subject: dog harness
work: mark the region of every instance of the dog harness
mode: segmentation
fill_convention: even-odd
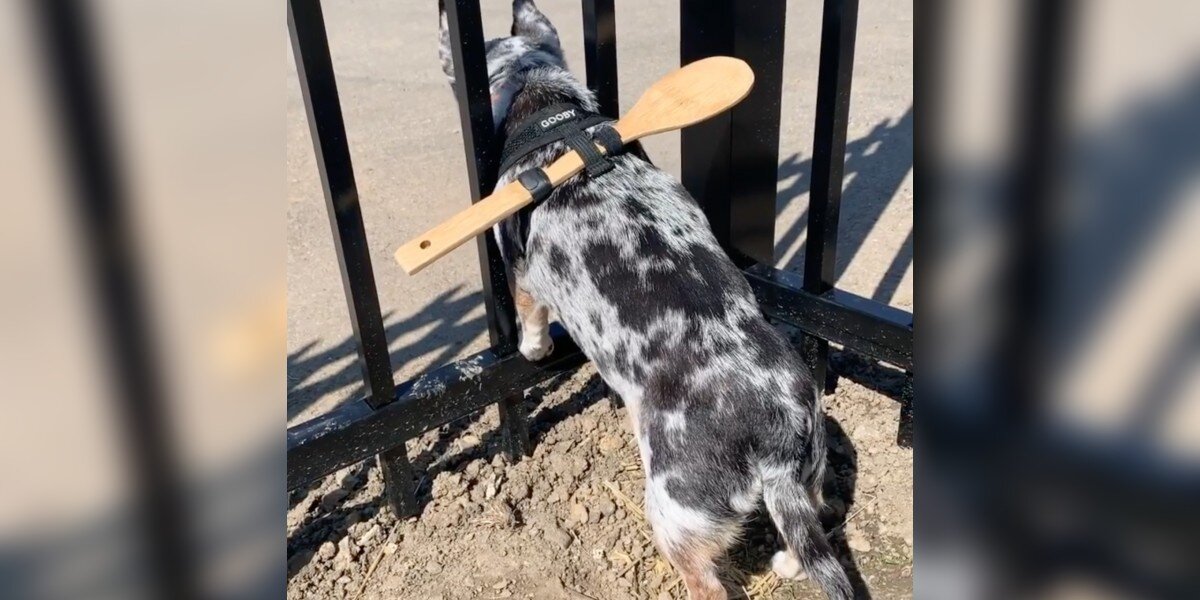
[[[554,104],[534,114],[521,122],[502,148],[500,172],[502,173],[530,154],[553,143],[562,141],[582,157],[588,177],[597,177],[606,173],[614,167],[610,158],[621,150],[623,144],[620,135],[611,126],[612,118],[588,111],[574,104]],[[522,172],[517,179],[531,194],[535,202],[540,202],[551,194],[553,187],[545,173],[539,167]],[[590,134],[584,130],[595,125],[601,125]],[[605,150],[602,154],[596,147],[597,143]]]

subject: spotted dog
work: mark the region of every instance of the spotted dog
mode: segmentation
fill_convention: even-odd
[[[832,599],[849,599],[853,594],[846,573],[829,546],[819,520],[825,451],[822,405],[811,375],[787,341],[762,317],[748,283],[719,246],[698,204],[678,182],[652,165],[637,144],[613,158],[614,168],[600,177],[577,176],[547,197],[496,226],[494,233],[513,275],[521,331],[520,352],[531,361],[541,360],[553,350],[547,324],[552,312],[628,408],[646,474],[646,512],[660,549],[681,574],[692,600],[725,599],[715,563],[738,538],[744,520],[763,502],[787,545],[772,558],[773,571],[789,579],[806,570]],[[511,36],[485,42],[494,121],[502,135],[512,135],[516,124],[550,106],[566,103],[596,112],[595,97],[567,70],[556,29],[531,0],[515,0]],[[513,181],[525,170],[546,166],[568,150],[560,141],[530,154],[500,174],[498,187]],[[441,7],[441,64],[455,85],[445,10]]]

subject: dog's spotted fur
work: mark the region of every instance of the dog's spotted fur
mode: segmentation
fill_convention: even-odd
[[[629,409],[646,473],[646,512],[661,550],[681,573],[693,600],[727,597],[717,576],[716,561],[738,537],[743,520],[763,501],[789,547],[772,560],[773,569],[782,577],[796,577],[803,566],[833,599],[851,598],[848,578],[826,541],[818,518],[825,454],[822,406],[811,375],[785,339],[763,319],[747,282],[718,245],[700,208],[680,184],[651,164],[637,145],[614,159],[615,169],[594,180],[579,176],[555,190],[547,200],[508,219],[494,229],[506,261],[513,268],[522,330],[521,352],[534,361],[550,353],[546,321],[551,310]],[[525,117],[556,102],[573,102],[595,111],[594,96],[566,70],[556,30],[531,0],[514,1],[513,37],[487,41],[488,67],[496,125],[506,134]],[[525,169],[545,166],[567,150],[558,142],[531,155],[501,175],[499,185],[507,184]],[[441,56],[452,85],[453,73],[443,11]]]

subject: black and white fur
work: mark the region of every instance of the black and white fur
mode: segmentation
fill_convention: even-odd
[[[699,206],[675,179],[654,167],[637,146],[614,158],[615,169],[591,181],[583,174],[556,189],[545,202],[525,209],[496,227],[495,233],[515,279],[515,293],[522,330],[520,350],[529,360],[540,360],[552,351],[547,322],[552,311],[628,408],[646,474],[646,512],[659,547],[683,577],[692,600],[727,598],[715,563],[738,538],[743,522],[763,501],[788,546],[771,560],[775,573],[793,579],[806,569],[832,599],[847,599],[853,594],[846,574],[826,540],[819,519],[825,452],[822,400],[808,371],[787,341],[762,317],[748,284],[717,243]],[[596,111],[594,96],[566,69],[556,29],[531,0],[514,1],[512,37],[491,40],[485,45],[496,126],[506,135],[526,116],[557,102],[572,102]],[[535,153],[500,175],[499,188],[526,169],[547,165],[567,150],[558,142]],[[455,84],[444,9],[441,16],[441,54],[444,71]]]

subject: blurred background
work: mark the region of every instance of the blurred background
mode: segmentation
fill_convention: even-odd
[[[858,53],[850,137],[848,204],[856,185],[893,192],[844,238],[885,253],[881,260],[847,251],[839,285],[909,309],[921,289],[917,390],[917,597],[1200,597],[1200,388],[1199,243],[1200,5],[1177,0],[1067,2],[915,1],[913,25],[921,74],[921,136],[915,156],[889,141],[914,137],[913,66],[885,41]],[[337,347],[348,334],[335,268],[303,122],[283,7],[218,0],[189,4],[126,0],[91,3],[47,0],[0,5],[0,179],[8,192],[0,239],[3,395],[0,514],[0,598],[283,597],[284,425],[307,407],[280,370],[295,340]],[[433,56],[433,19],[424,14],[393,34],[428,40],[429,55],[395,58],[389,33],[338,14],[352,3],[328,2],[327,20],[347,26],[331,40],[364,199],[407,171],[387,167],[402,126],[440,166],[414,173],[466,195],[454,113],[405,100],[418,87],[451,102]],[[790,48],[784,76],[807,82],[785,92],[784,120],[776,261],[783,267],[800,264],[806,152],[810,152],[814,47]],[[394,320],[406,318],[441,294],[455,316],[437,347],[414,355],[413,369],[481,347],[483,323],[472,288],[431,280],[428,289],[379,286]],[[672,2],[619,4],[623,104],[675,62],[678,33],[666,27],[645,47],[623,33],[677,14]],[[386,257],[395,243],[457,209],[453,201],[422,215],[373,209],[363,201],[374,252]],[[816,1],[789,9],[789,39],[817,30]],[[395,87],[395,105],[357,105],[350,89],[369,84]],[[862,0],[859,40],[871,35],[872,16],[896,10],[894,3]],[[304,322],[283,316],[295,290],[319,281],[323,292],[305,296]],[[666,170],[677,172],[677,137],[647,145]],[[473,251],[460,251],[445,262],[463,261],[463,286],[476,285]],[[916,164],[929,178],[919,211],[912,200]],[[407,75],[371,82],[385,56]],[[335,403],[354,392],[342,385],[311,397]],[[921,280],[903,255],[920,245]],[[551,18],[570,3],[545,2]],[[315,246],[286,245],[296,235]]]

